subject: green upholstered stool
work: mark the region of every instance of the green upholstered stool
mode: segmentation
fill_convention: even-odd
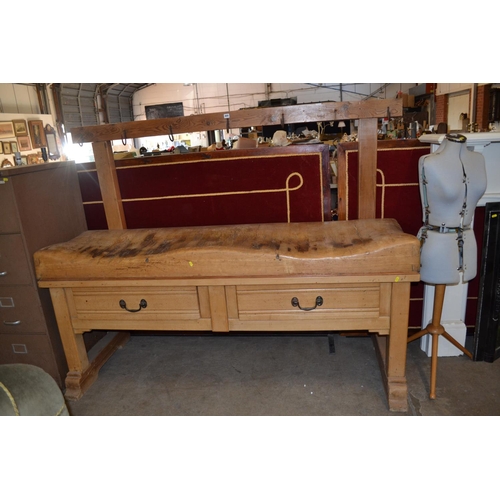
[[[39,367],[27,364],[8,364],[0,366],[0,416],[68,416],[69,414],[62,392],[52,377]]]

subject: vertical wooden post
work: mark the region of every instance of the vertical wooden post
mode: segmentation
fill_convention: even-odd
[[[115,165],[111,143],[107,142],[95,142],[92,144],[93,148],[97,173],[107,221],[108,229],[126,229],[126,224],[120,191],[117,178]]]
[[[376,181],[377,159],[377,142],[378,118],[365,118],[359,120],[358,134],[359,150],[358,183],[358,219],[370,219],[376,217]]]

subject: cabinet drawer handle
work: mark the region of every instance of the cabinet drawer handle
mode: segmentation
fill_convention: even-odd
[[[293,307],[297,307],[302,310],[305,311],[310,311],[315,309],[318,307],[323,305],[323,299],[321,296],[317,296],[319,297],[316,297],[315,305],[312,307],[301,307],[299,301],[297,297],[293,297],[291,301],[291,303]]]
[[[17,320],[15,321],[3,321],[4,324],[10,326],[15,326],[21,324],[21,320]]]
[[[137,309],[128,309],[125,300],[121,299],[119,302],[119,304],[121,308],[133,313],[140,311],[142,309],[147,307],[147,302],[145,299],[141,299],[140,303],[139,304],[139,308]]]
[[[6,276],[7,275],[7,271],[2,271],[4,272],[0,272],[0,276]]]

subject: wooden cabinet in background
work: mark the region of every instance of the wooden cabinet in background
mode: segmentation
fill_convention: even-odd
[[[48,290],[38,289],[33,266],[33,253],[43,247],[72,239],[87,229],[76,170],[74,162],[56,162],[39,165],[0,169],[0,364],[15,363],[27,363],[39,366],[51,375],[62,388],[67,371],[67,366]]]

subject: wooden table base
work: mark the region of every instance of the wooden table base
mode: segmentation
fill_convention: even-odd
[[[401,279],[394,283],[356,281],[354,277],[347,278],[348,283],[332,283],[330,278],[316,279],[276,279],[274,284],[231,284],[206,286],[203,280],[192,291],[182,279],[176,292],[175,280],[170,281],[170,294],[160,296],[156,286],[120,287],[120,293],[105,283],[86,283],[82,293],[81,282],[75,282],[73,287],[50,289],[69,368],[66,380],[66,397],[70,400],[79,400],[97,378],[100,369],[116,350],[127,342],[132,330],[152,331],[211,331],[215,332],[276,331],[326,331],[365,330],[375,335],[383,383],[387,394],[388,407],[392,411],[403,412],[407,410],[406,356],[408,332],[407,323],[409,304],[410,282]],[[113,330],[87,353],[83,345],[83,332],[93,330]],[[148,302],[146,309],[127,311],[119,307],[118,297],[134,297],[134,306],[140,296]],[[317,294],[325,298],[321,306],[308,310]],[[303,311],[294,306],[291,297],[297,296],[306,307]],[[166,312],[161,309],[167,301],[177,308]],[[192,304],[199,307],[198,316],[194,315],[190,308]],[[109,297],[109,302],[102,301],[100,297]],[[166,293],[169,287],[160,287]],[[161,302],[154,302],[159,295]],[[94,309],[102,306],[102,311]],[[107,308],[115,308],[110,313]]]

